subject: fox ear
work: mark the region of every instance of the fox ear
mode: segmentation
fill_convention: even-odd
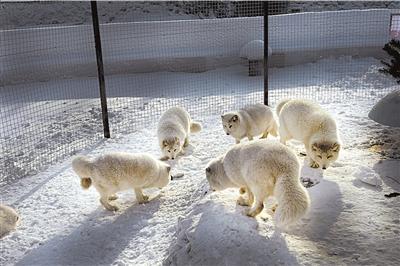
[[[332,151],[337,152],[340,150],[340,144],[338,143],[334,143],[332,147]]]
[[[180,141],[178,137],[175,137],[174,139],[177,144],[180,144]]]
[[[232,117],[232,121],[235,122],[239,120],[239,119],[238,115],[235,115]]]
[[[316,143],[312,144],[311,148],[312,148],[313,151],[317,151],[318,147]]]
[[[167,141],[165,140],[163,140],[162,144],[165,148],[167,145]]]

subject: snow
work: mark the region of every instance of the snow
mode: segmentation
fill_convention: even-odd
[[[344,146],[338,161],[325,171],[308,167],[307,158],[299,155],[304,149],[301,143],[294,141],[288,142],[302,162],[301,178],[308,185],[312,203],[309,213],[300,223],[287,231],[278,231],[274,225],[267,207],[256,220],[242,215],[246,207],[236,206],[237,190],[209,193],[204,170],[210,160],[224,152],[234,141],[223,134],[219,113],[262,98],[261,77],[248,78],[246,66],[236,66],[199,73],[171,73],[118,75],[107,78],[111,99],[110,110],[116,131],[111,139],[101,141],[95,147],[82,151],[94,156],[107,151],[145,152],[161,156],[157,143],[155,121],[168,103],[181,105],[187,108],[194,118],[202,123],[204,129],[191,137],[191,145],[185,155],[172,162],[173,174],[184,173],[183,177],[173,180],[165,189],[147,191],[152,201],[143,205],[138,205],[132,192],[123,192],[117,202],[121,209],[115,213],[107,212],[98,201],[98,193],[92,188],[87,191],[81,189],[78,178],[70,167],[70,157],[35,176],[10,181],[0,187],[3,202],[17,209],[22,221],[17,230],[3,238],[0,244],[2,265],[97,265],[102,264],[125,265],[241,265],[246,264],[321,265],[365,264],[370,265],[400,265],[398,238],[400,233],[400,197],[386,198],[384,194],[400,190],[400,166],[398,146],[389,145],[398,142],[399,130],[377,124],[368,118],[368,113],[377,97],[382,97],[396,81],[378,71],[380,64],[375,58],[328,58],[314,63],[282,68],[271,68],[271,102],[274,107],[279,99],[287,97],[303,97],[315,99],[336,118]],[[55,104],[62,99],[62,90],[49,95],[47,91],[56,88],[74,87],[77,91],[96,82],[95,78],[51,81],[46,84],[32,83],[28,85],[35,97],[30,104]],[[76,106],[75,120],[66,120],[78,132],[91,108],[90,103],[97,107],[96,91],[87,91],[85,104]],[[156,90],[140,91],[134,98],[125,87],[126,84],[139,84],[142,89],[155,84],[162,84],[170,98],[159,97]],[[383,182],[379,187],[364,184],[353,173],[368,168],[363,173],[376,173]],[[69,114],[60,110],[45,117],[44,131],[49,130],[52,122],[65,120]],[[24,108],[24,103],[1,102],[2,113],[11,115],[16,108]],[[96,129],[92,127],[79,133],[78,138],[89,138]],[[135,116],[148,122],[127,128],[125,123],[133,123]],[[30,160],[43,155],[45,150],[39,146]],[[73,106],[78,99],[66,99],[65,110]],[[21,143],[20,139],[9,136],[9,143]],[[5,86],[16,91],[27,85]],[[115,103],[121,95],[132,100]],[[176,84],[183,84],[181,89],[176,89]],[[56,139],[48,145],[57,145]],[[145,117],[142,110],[149,110]]]
[[[264,42],[261,40],[253,40],[248,43],[242,47],[239,54],[241,58],[245,58],[249,60],[262,60],[264,57]],[[272,55],[272,50],[269,46],[268,49],[268,56]]]
[[[384,125],[396,127],[400,127],[400,89],[397,89],[392,92],[388,94],[384,97],[373,107],[368,116],[373,120],[379,123]]]
[[[368,167],[364,166],[360,166],[359,168],[354,171],[353,176],[359,180],[367,184],[374,186],[379,186],[383,183],[382,182],[378,174],[372,169]]]

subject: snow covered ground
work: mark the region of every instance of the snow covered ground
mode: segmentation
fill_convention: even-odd
[[[0,175],[0,184],[5,184],[39,172],[45,166],[55,162],[101,140],[102,126],[100,106],[98,96],[98,80],[94,77],[67,79],[4,86],[0,92],[0,117],[2,121],[7,121],[6,125],[0,128],[0,143],[4,149],[0,156],[0,162],[3,166],[3,171]],[[247,77],[247,66],[238,65],[199,73],[165,72],[107,76],[106,81],[111,132],[113,136],[132,132],[156,121],[161,113],[167,108],[176,105],[181,105],[188,109],[196,119],[208,115],[217,114],[242,106],[247,103],[262,102],[263,77]],[[390,86],[396,85],[395,81],[378,72],[380,61],[372,58],[360,58],[343,57],[320,60],[314,63],[283,68],[270,68],[270,99],[272,104],[285,97],[295,97],[299,95],[325,103],[329,102],[336,103],[348,98],[362,97],[378,99],[383,93],[390,91]]]
[[[209,193],[204,171],[208,162],[225,151],[234,141],[223,133],[218,112],[262,99],[261,78],[248,78],[246,67],[238,66],[201,73],[158,73],[159,80],[154,80],[154,75],[144,74],[113,76],[107,80],[114,101],[111,105],[112,121],[118,129],[112,139],[102,141],[96,147],[82,151],[92,156],[108,151],[148,152],[160,157],[155,131],[155,122],[159,113],[167,106],[177,104],[184,106],[203,124],[203,131],[192,136],[192,143],[186,155],[172,162],[174,173],[183,172],[184,177],[172,181],[165,189],[147,191],[152,200],[145,205],[137,205],[132,191],[122,192],[117,202],[121,209],[114,214],[104,210],[98,201],[98,193],[92,188],[86,192],[80,188],[79,179],[70,168],[70,158],[35,176],[14,180],[0,187],[1,202],[16,207],[23,220],[17,230],[0,241],[0,265],[94,265],[103,264],[126,265],[254,265],[258,264],[307,265],[323,264],[328,265],[354,264],[373,265],[399,265],[400,197],[387,198],[383,195],[400,189],[399,130],[382,126],[368,119],[367,115],[373,104],[396,84],[394,80],[378,72],[379,61],[372,58],[339,58],[323,60],[309,64],[271,70],[271,102],[274,107],[278,99],[286,97],[305,97],[317,100],[337,118],[344,147],[339,160],[325,171],[310,168],[304,163],[301,176],[310,187],[312,206],[310,212],[299,225],[286,232],[276,230],[266,209],[256,220],[243,215],[244,208],[236,205],[235,200],[238,195],[237,190]],[[88,138],[98,130],[86,118],[92,106],[78,104],[72,119],[65,111],[75,104],[76,99],[66,99],[65,110],[47,116],[43,130],[58,130],[51,127],[52,121],[69,121],[71,130],[80,131],[78,138]],[[150,91],[132,98],[123,95],[125,84],[142,84],[147,88],[159,83],[171,94],[171,99],[157,96],[157,91]],[[361,182],[357,177],[361,171],[368,175],[376,172],[384,183],[379,188]],[[60,87],[74,87],[78,90],[97,80],[93,79],[59,80]],[[55,87],[31,84],[32,95],[42,97],[50,95],[45,91]],[[61,96],[54,92],[50,98],[33,100],[32,104],[54,104]],[[148,115],[141,117],[148,127],[132,126],[135,115],[143,114],[143,110],[149,110]],[[299,154],[303,149],[300,143],[293,141],[289,145]],[[22,103],[10,103],[6,108],[24,108]],[[90,91],[84,99],[98,105],[98,99],[91,99]],[[38,157],[43,150],[38,146],[32,158]],[[56,136],[54,142],[48,139],[48,145],[58,145]],[[188,88],[185,82],[189,79],[193,85]],[[19,141],[11,136],[6,141]],[[177,84],[185,84],[177,90]]]

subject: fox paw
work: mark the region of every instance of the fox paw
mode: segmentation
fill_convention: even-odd
[[[113,205],[108,204],[110,205],[104,207],[106,208],[106,209],[110,211],[115,212],[119,210],[119,208],[117,206]]]
[[[250,217],[254,217],[253,218],[258,214],[256,211],[253,211],[250,209],[246,211],[245,214]]]
[[[160,158],[161,161],[165,161],[169,160],[169,157],[168,156],[164,156]]]
[[[118,199],[118,196],[116,195],[111,195],[111,197],[110,195],[108,199],[111,201]]]
[[[241,206],[247,206],[249,205],[247,200],[244,198],[243,197],[239,197],[237,201],[237,204]]]
[[[313,161],[310,163],[310,167],[313,168],[319,168],[319,164],[317,162]]]
[[[149,200],[149,196],[145,195],[143,195],[142,199],[138,201],[140,204],[143,204],[148,202]]]

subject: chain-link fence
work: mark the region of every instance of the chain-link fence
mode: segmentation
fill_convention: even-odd
[[[248,103],[263,102],[264,85],[263,68],[264,44],[264,3],[259,1],[205,1],[98,2],[98,7],[111,135],[124,134],[155,124],[160,114],[168,108],[177,105],[185,107],[196,120],[208,115],[217,115],[225,111],[238,108]],[[0,161],[2,165],[1,182],[5,183],[40,171],[43,167],[101,140],[103,133],[90,2],[31,2],[27,3],[0,3],[0,64],[1,68],[0,89],[1,126],[0,133],[1,148]],[[376,91],[388,90],[387,85],[378,72],[379,59],[385,56],[381,48],[389,40],[391,18],[400,4],[395,2],[295,2],[273,1],[268,3],[268,67],[269,100],[273,107],[281,98],[302,96],[320,101],[342,101],[349,97],[347,88],[352,85],[360,97],[374,97]]]

